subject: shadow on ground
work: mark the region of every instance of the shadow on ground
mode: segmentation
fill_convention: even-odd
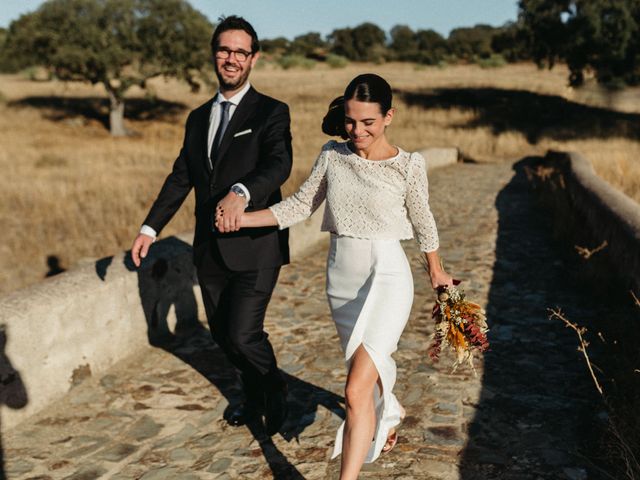
[[[8,103],[12,107],[32,107],[42,110],[45,118],[54,121],[63,121],[79,117],[100,122],[105,128],[109,128],[109,102],[107,98],[97,97],[72,97],[50,96],[32,96]],[[150,98],[126,98],[125,103],[125,118],[131,120],[160,120],[168,121],[187,108],[185,104]]]
[[[4,406],[13,409],[22,409],[27,405],[28,401],[27,391],[20,374],[14,367],[11,362],[6,353],[6,346],[8,338],[7,326],[0,324],[0,408]],[[5,475],[4,452],[2,444],[1,429],[1,422],[0,424],[0,479],[4,479]]]
[[[60,258],[56,255],[48,255],[46,259],[47,266],[48,270],[46,274],[45,273],[45,278],[55,276],[65,272],[66,270],[61,264]]]
[[[191,263],[191,245],[175,237],[161,241],[145,260],[147,268],[136,269],[129,254],[124,257],[124,265],[127,270],[137,272],[139,296],[146,320],[148,341],[151,345],[162,349],[178,358],[209,381],[223,396],[231,406],[243,400],[238,374],[223,352],[213,341],[209,330],[197,320],[197,304],[193,289],[196,282]],[[297,441],[298,436],[315,421],[318,408],[322,406],[344,419],[344,398],[289,374],[283,372],[289,388],[288,402],[290,415],[279,433],[286,441]],[[304,480],[303,476],[279,449],[265,431],[261,423],[256,421],[246,426],[259,445],[275,480]],[[109,257],[95,262],[96,275],[104,281],[114,258]],[[168,316],[171,309],[176,313],[176,324],[172,331],[168,323]]]
[[[604,313],[605,305],[599,305],[578,287],[567,270],[570,266],[552,237],[551,219],[538,204],[528,185],[524,169],[531,159],[523,159],[514,165],[515,175],[497,197],[498,225],[495,262],[488,300],[487,315],[490,320],[491,351],[485,354],[482,391],[475,415],[469,425],[469,441],[461,456],[460,478],[465,480],[510,478],[520,480],[601,478],[593,463],[599,454],[594,441],[601,426],[598,416],[604,409],[591,380],[581,353],[577,351],[577,339],[574,333],[555,320],[549,320],[548,308],[561,307],[567,317],[583,325],[589,325]]]
[[[420,92],[398,91],[400,97],[409,105],[422,107],[426,109],[456,109],[475,112],[474,119],[457,127],[470,129],[482,127],[489,127],[494,134],[509,132],[517,132],[523,134],[532,145],[545,138],[562,141],[595,138],[609,138],[613,137],[634,139],[640,139],[640,114],[618,112],[604,108],[588,106],[570,101],[562,97],[518,90],[490,88],[443,88]]]
[[[226,358],[223,352],[212,340],[208,329],[201,327],[193,329],[162,344],[156,346],[179,358],[214,385],[231,405],[243,400],[235,369]],[[279,434],[287,441],[295,440],[305,429],[315,421],[318,408],[321,406],[344,418],[345,414],[343,408],[344,398],[291,375],[283,372],[289,388],[288,400],[290,412],[288,418]],[[276,480],[304,480],[303,476],[282,452],[265,432],[261,422],[255,421],[246,426],[260,447],[263,455]]]

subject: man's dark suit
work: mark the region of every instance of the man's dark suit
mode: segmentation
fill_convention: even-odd
[[[241,371],[246,393],[250,400],[272,389],[282,389],[285,385],[278,371],[273,350],[263,330],[264,315],[281,266],[289,262],[288,233],[275,227],[247,229],[221,234],[213,228],[215,206],[229,191],[231,184],[242,183],[250,193],[251,201],[247,210],[262,209],[281,200],[280,187],[291,171],[292,157],[289,111],[287,105],[257,92],[251,87],[237,106],[221,140],[217,153],[212,151],[211,170],[207,152],[209,121],[213,99],[191,112],[187,120],[185,138],[179,155],[144,223],[159,232],[173,216],[193,186],[196,198],[195,217],[194,259],[208,319],[215,341],[223,348],[234,365]]]

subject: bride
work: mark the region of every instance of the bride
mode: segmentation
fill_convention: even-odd
[[[406,413],[393,393],[397,368],[392,357],[408,319],[413,299],[413,281],[410,267],[399,240],[413,238],[413,231],[429,266],[430,286],[452,285],[452,277],[442,269],[438,253],[439,243],[435,222],[428,203],[428,185],[424,158],[418,153],[410,153],[389,143],[384,132],[394,118],[391,86],[381,77],[374,74],[362,74],[353,79],[345,89],[344,96],[333,101],[323,123],[323,132],[344,138],[347,142],[330,141],[324,145],[308,178],[295,194],[264,210],[245,212],[238,223],[233,224],[219,207],[216,213],[216,227],[223,233],[249,227],[277,226],[282,230],[307,218],[326,200],[322,230],[332,232],[327,263],[327,296],[344,353],[348,371],[345,393],[346,419],[337,432],[333,457],[342,454],[340,480],[357,479],[363,463],[375,461],[381,452],[389,452],[398,440],[396,429]]]

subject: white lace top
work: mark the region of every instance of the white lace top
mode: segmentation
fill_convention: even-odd
[[[415,231],[421,251],[428,252],[438,249],[439,245],[436,225],[428,204],[428,183],[424,158],[418,153],[409,153],[401,149],[395,157],[385,160],[368,160],[357,155],[349,149],[346,142],[329,141],[323,148],[314,165],[309,177],[295,194],[270,207],[281,230],[309,217],[326,198],[326,203],[321,230],[352,237],[371,239],[411,239]]]

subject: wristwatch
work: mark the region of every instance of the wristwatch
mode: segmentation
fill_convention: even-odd
[[[246,198],[245,192],[242,188],[237,185],[232,185],[230,188],[230,192],[232,192],[236,194],[237,196],[241,197]]]

